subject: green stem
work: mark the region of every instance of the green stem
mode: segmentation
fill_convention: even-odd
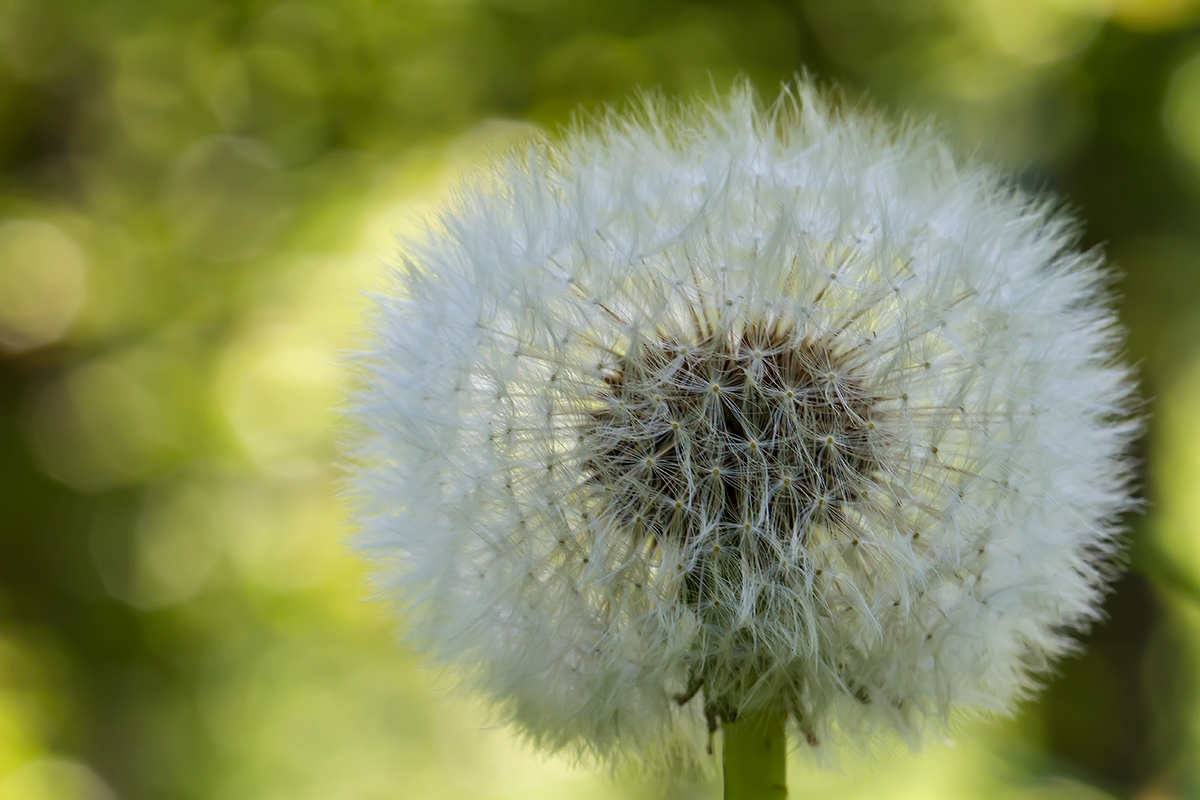
[[[722,725],[723,747],[724,800],[781,800],[787,797],[785,715],[764,713],[755,715],[740,715],[735,723]]]

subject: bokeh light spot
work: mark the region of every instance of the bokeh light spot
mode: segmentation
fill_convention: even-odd
[[[1156,514],[1153,530],[1156,544],[1175,567],[1196,585],[1200,587],[1200,405],[1195,401],[1200,395],[1200,357],[1193,356],[1191,364],[1186,366],[1159,399],[1157,412],[1160,419],[1153,463],[1154,481],[1158,496],[1155,500]]]
[[[333,350],[318,332],[297,326],[268,324],[252,331],[232,347],[226,355],[218,381],[220,405],[238,442],[249,458],[261,466],[275,470],[309,470],[318,468],[311,459],[314,445],[324,441],[334,419],[332,410],[338,400],[338,373]]]
[[[175,420],[161,406],[171,398],[156,373],[179,365],[149,347],[108,354],[103,358],[82,363],[34,391],[29,399],[25,429],[34,458],[46,474],[69,485],[93,491],[145,478],[168,457],[173,446],[172,426]]]
[[[87,261],[83,250],[58,226],[45,222],[26,220],[10,220],[0,223],[0,346],[12,351],[22,351],[52,343],[62,337],[82,307],[86,296]]]
[[[43,758],[31,762],[0,781],[0,800],[117,800],[117,796],[97,774],[85,764],[71,760],[59,758]]]
[[[1113,0],[1113,17],[1116,21],[1129,28],[1148,31],[1176,27],[1195,20],[1200,14],[1200,3],[1195,0]]]
[[[978,5],[990,33],[1001,50],[1029,63],[1043,64],[1059,60],[1080,51],[1095,34],[1103,20],[1096,3],[1077,0],[978,0]]]
[[[248,258],[262,252],[272,241],[289,214],[283,175],[277,160],[268,148],[255,141],[231,137],[213,137],[191,147],[177,162],[164,198],[164,205],[176,236],[187,251],[207,261],[226,262]]]
[[[200,590],[210,575],[222,550],[225,534],[212,497],[212,488],[203,480],[191,480],[180,484],[153,487],[145,499],[135,527],[135,569],[132,584],[126,587],[126,599],[143,608],[160,607],[188,600]]]

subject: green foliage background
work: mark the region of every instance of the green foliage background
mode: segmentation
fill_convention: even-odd
[[[933,742],[920,757],[845,758],[840,773],[817,770],[798,752],[792,773],[794,797],[1068,798],[1200,796],[1200,94],[1200,4],[1192,0],[329,0],[0,0],[0,800],[355,798],[715,797],[719,789],[702,781],[669,786],[609,778],[531,753],[394,644],[384,608],[366,603],[362,569],[344,547],[345,519],[336,499],[335,407],[342,391],[339,359],[398,232],[465,166],[540,126],[553,131],[577,109],[621,101],[639,86],[685,95],[748,76],[767,97],[801,69],[896,112],[935,113],[961,148],[1007,164],[1029,187],[1064,195],[1087,222],[1086,244],[1104,246],[1124,273],[1117,286],[1151,416],[1141,453],[1148,513],[1132,521],[1129,572],[1107,603],[1108,620],[1015,722],[965,727],[959,742]]]

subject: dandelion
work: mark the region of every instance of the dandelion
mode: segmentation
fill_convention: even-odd
[[[782,788],[782,730],[813,747],[833,739],[862,744],[890,732],[914,741],[959,713],[1007,712],[1096,616],[1120,512],[1128,508],[1131,378],[1113,356],[1119,342],[1100,254],[1077,251],[1078,225],[1051,201],[1030,197],[987,169],[961,164],[926,126],[893,127],[864,112],[837,110],[803,83],[765,109],[745,87],[719,103],[687,109],[657,102],[506,157],[464,184],[422,236],[405,242],[392,289],[379,297],[353,419],[360,426],[353,483],[365,547],[417,646],[459,669],[537,744],[614,762],[697,755],[723,729],[727,787],[757,779],[764,797]]]

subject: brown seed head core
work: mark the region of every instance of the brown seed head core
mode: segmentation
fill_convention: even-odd
[[[878,399],[868,390],[855,351],[801,335],[794,325],[775,319],[761,319],[731,331],[704,324],[685,334],[659,332],[635,339],[607,376],[582,434],[589,453],[586,466],[594,483],[605,487],[605,512],[631,528],[637,538],[648,533],[658,541],[710,545],[715,552],[750,557],[768,572],[780,546],[806,542],[812,525],[839,521],[848,505],[859,497],[879,470]]]

